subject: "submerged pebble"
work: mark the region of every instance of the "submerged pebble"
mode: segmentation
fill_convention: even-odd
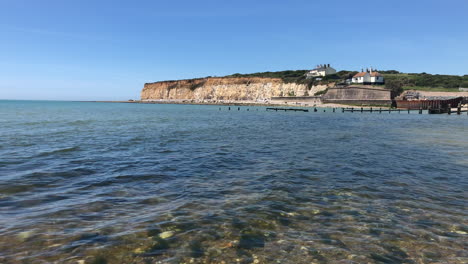
[[[160,238],[165,239],[169,238],[173,236],[174,236],[175,233],[172,231],[166,231],[159,234],[159,236]]]
[[[17,235],[19,239],[24,240],[28,239],[29,238],[33,235],[33,231],[25,231],[18,233],[18,235]]]

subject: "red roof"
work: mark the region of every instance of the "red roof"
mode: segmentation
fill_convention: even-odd
[[[369,72],[360,72],[353,76],[353,78],[362,77],[363,77]],[[370,76],[374,77],[383,76],[380,73],[376,72],[372,72],[368,74],[370,74]]]
[[[354,78],[361,77],[365,76],[367,73],[368,72],[359,72],[361,73],[357,73],[357,74],[353,76]]]

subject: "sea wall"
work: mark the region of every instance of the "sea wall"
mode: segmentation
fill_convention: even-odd
[[[200,101],[204,100],[219,101],[269,101],[272,97],[287,96],[303,96],[312,95],[316,92],[326,89],[328,86],[314,86],[309,89],[306,84],[290,83],[286,83],[277,78],[216,78],[206,78],[185,80],[154,82],[156,83],[146,83],[141,93],[141,100],[195,100]]]
[[[391,91],[386,89],[374,87],[358,86],[351,86],[347,87],[336,87],[328,89],[327,93],[323,96],[322,101],[325,103],[351,104],[366,105],[391,105],[392,101],[391,95]]]

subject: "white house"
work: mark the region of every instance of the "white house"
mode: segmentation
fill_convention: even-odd
[[[365,71],[358,73],[352,77],[351,82],[352,83],[368,85],[383,84],[384,84],[384,77],[374,69],[370,68]]]
[[[322,65],[318,65],[317,67],[306,74],[307,78],[311,78],[316,77],[329,75],[337,73],[336,72],[336,70],[334,68],[330,67],[330,64],[326,64]]]

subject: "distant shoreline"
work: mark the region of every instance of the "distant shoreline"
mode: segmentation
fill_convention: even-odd
[[[333,104],[327,104],[305,105],[288,103],[267,103],[238,101],[236,102],[206,102],[208,101],[200,102],[194,102],[185,100],[185,101],[176,100],[146,101],[136,100],[134,101],[78,101],[81,102],[110,103],[123,103],[146,104],[169,104],[192,105],[202,105],[225,106],[260,106],[264,107],[279,106],[298,107],[302,107],[311,108],[315,107],[326,108],[333,108],[354,107],[358,107],[355,105]],[[372,107],[370,106],[362,106],[365,107]]]

